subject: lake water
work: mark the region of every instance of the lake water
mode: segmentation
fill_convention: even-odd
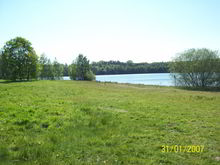
[[[105,82],[113,82],[124,83],[139,84],[152,85],[169,86],[174,86],[173,80],[172,79],[170,73],[152,73],[150,74],[128,74],[110,75],[96,75],[96,81]],[[67,77],[62,78],[65,80],[71,80],[69,79],[71,78]]]

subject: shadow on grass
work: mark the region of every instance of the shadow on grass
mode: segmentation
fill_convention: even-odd
[[[184,90],[195,91],[199,91],[214,92],[220,92],[220,87],[203,87],[205,88],[197,87],[175,87],[175,88]]]
[[[14,81],[10,80],[0,80],[0,84],[5,84],[16,83],[27,82],[31,82],[40,81],[38,80],[27,80],[29,81],[25,80],[18,80]]]

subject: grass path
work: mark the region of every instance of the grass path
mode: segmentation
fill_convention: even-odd
[[[83,164],[87,165],[94,164],[153,164],[181,164],[185,165],[192,164],[196,165],[219,164],[220,150],[220,92],[209,92],[189,91],[168,87],[133,85],[106,83],[71,81],[35,81],[33,82],[7,83],[0,83],[0,164],[35,164],[50,165],[74,164],[78,165]],[[170,146],[177,145],[179,146],[204,145],[204,152],[163,152],[163,145]]]

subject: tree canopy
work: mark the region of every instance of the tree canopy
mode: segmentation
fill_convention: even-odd
[[[17,37],[13,39],[12,39],[5,44],[2,50],[1,57],[1,66],[2,77],[3,79],[14,80],[18,79],[21,80],[26,80],[33,79],[37,78],[37,66],[38,58],[34,50],[29,41],[21,37]]]
[[[186,86],[197,87],[206,87],[210,86],[211,87],[215,87],[220,85],[220,61],[218,52],[203,48],[204,49],[190,49],[184,52],[177,55],[174,59],[170,66],[170,70],[173,74],[173,77],[176,83],[176,85]]]

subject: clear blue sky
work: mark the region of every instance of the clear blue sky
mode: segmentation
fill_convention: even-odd
[[[108,60],[118,60],[123,61],[132,60],[136,62],[170,61],[175,54],[190,48],[201,48],[205,47],[215,50],[220,50],[220,0],[0,0],[0,47],[2,48],[5,42],[17,36],[23,37],[29,40],[32,44],[38,55],[44,53],[53,60],[56,56],[59,62],[65,63],[71,63],[79,53],[86,55],[91,61]]]

